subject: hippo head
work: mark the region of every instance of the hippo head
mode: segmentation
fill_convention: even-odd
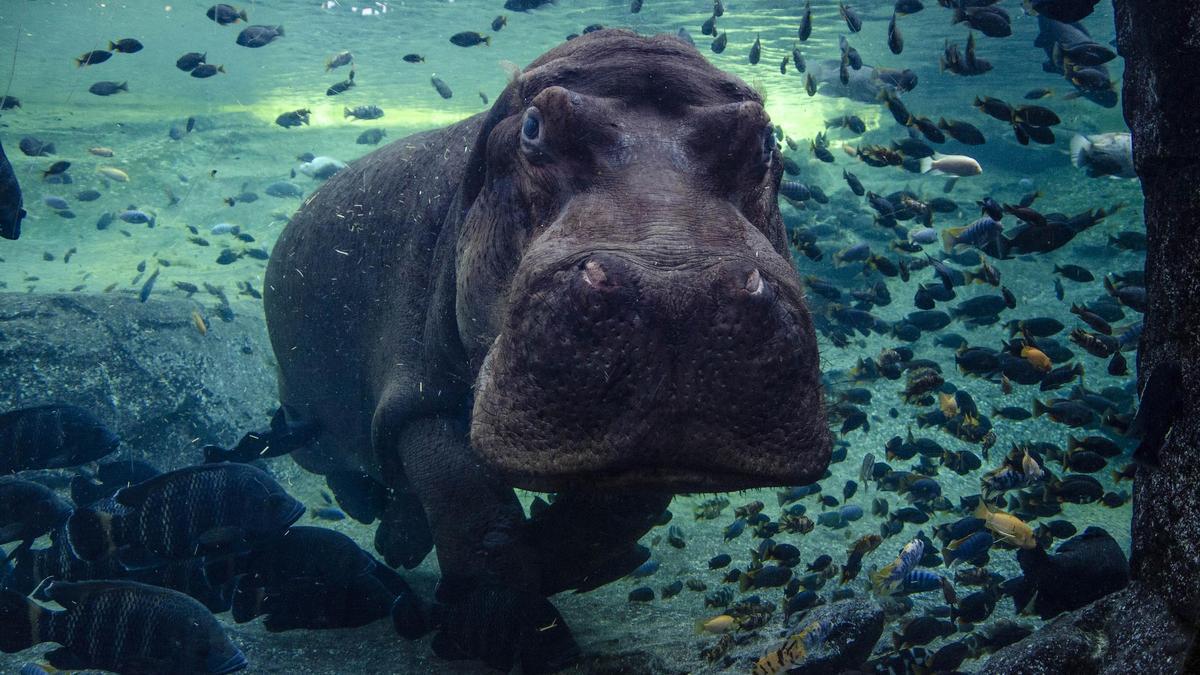
[[[798,276],[793,268],[777,203],[782,164],[762,98],[739,79],[715,69],[691,46],[671,36],[641,37],[625,31],[607,30],[585,35],[549,51],[512,80],[489,113],[472,153],[461,194],[456,269],[458,331],[476,377],[470,440],[483,461],[513,486],[546,491],[579,488],[717,491],[812,482],[821,476],[829,461],[831,441],[824,414],[816,339]]]

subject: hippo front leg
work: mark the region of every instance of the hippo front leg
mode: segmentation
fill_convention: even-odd
[[[553,503],[534,513],[529,521],[529,541],[537,550],[542,566],[542,594],[550,595],[570,589],[585,592],[627,575],[649,558],[649,551],[636,542],[660,521],[672,498],[671,493],[657,492],[601,493],[595,492],[571,491],[559,494]]]
[[[541,573],[535,549],[527,543],[525,517],[514,492],[494,479],[476,459],[469,445],[466,420],[447,418],[430,418],[409,422],[401,436],[398,449],[408,477],[428,516],[442,574],[431,622],[440,633],[433,639],[433,651],[446,659],[477,658],[498,669],[508,670],[519,660],[524,672],[554,672],[576,660],[580,651],[563,619],[540,591]]]

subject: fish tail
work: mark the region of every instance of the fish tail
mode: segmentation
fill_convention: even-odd
[[[1117,289],[1109,276],[1105,275],[1103,279],[1103,286],[1106,292],[1112,296],[1117,298]],[[1116,239],[1110,235],[1109,235],[1110,243],[1117,240]]]
[[[350,117],[351,116],[351,112],[349,108],[348,107],[344,107],[344,118]]]
[[[237,18],[244,22],[248,22],[248,16],[246,10],[242,9],[237,13]]]
[[[964,9],[960,6],[955,6],[952,21],[952,26],[962,22],[966,20],[966,15]]]
[[[955,557],[955,551],[949,546],[942,548],[942,554],[946,566],[951,567],[957,559]]]
[[[284,31],[284,27],[281,25],[275,27],[276,32],[279,37],[283,37],[285,35]]]
[[[943,243],[943,247],[946,252],[951,252],[957,242],[957,237],[967,228],[963,227],[955,227],[951,228],[948,228],[941,233],[941,238]],[[921,161],[924,162],[930,158],[926,158]]]
[[[218,65],[217,70],[218,72],[222,73],[226,73],[225,69],[224,69],[223,65]]]
[[[117,90],[122,91],[128,92],[129,90],[127,84],[127,82],[123,82],[118,85]]]
[[[85,64],[82,58],[76,58],[75,57],[74,62],[77,68],[81,67]]]
[[[1048,411],[1048,407],[1039,400],[1035,398],[1033,404],[1033,412],[1035,417],[1039,417]]]
[[[39,637],[40,630],[44,625],[44,609],[16,591],[4,590],[0,592],[0,651],[11,653],[22,651],[42,641]]]
[[[117,44],[109,40],[107,50],[109,51],[113,51],[117,49]]]
[[[486,36],[484,39],[485,46],[489,46],[490,47],[492,39],[491,36]]]
[[[113,538],[113,520],[111,515],[87,508],[75,510],[68,519],[66,526],[68,545],[73,555],[82,561],[93,561],[100,560],[115,550],[116,544]]]

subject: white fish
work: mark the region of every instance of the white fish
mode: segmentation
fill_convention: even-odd
[[[334,158],[325,156],[318,156],[312,160],[301,165],[298,169],[300,172],[316,180],[322,180],[330,178],[342,169],[346,168],[346,164]]]
[[[238,231],[240,228],[236,225],[223,222],[212,226],[210,233],[213,235],[220,235],[229,234]]]
[[[1131,134],[1122,132],[1111,132],[1085,136],[1076,134],[1070,141],[1070,153],[1072,164],[1078,168],[1085,168],[1089,176],[1094,177],[1109,175],[1122,178],[1137,178],[1133,163]]]
[[[962,155],[941,155],[936,153],[931,157],[927,157],[920,160],[921,173],[925,174],[929,173],[937,175],[948,175],[964,177],[982,174],[982,168],[976,160],[968,156]]]

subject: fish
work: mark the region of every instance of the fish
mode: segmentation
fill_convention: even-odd
[[[966,122],[958,120],[948,120],[941,118],[938,123],[938,128],[943,130],[950,134],[955,140],[967,145],[980,145],[986,142],[985,138],[978,128]]]
[[[240,21],[244,22],[248,22],[248,17],[245,10],[241,10],[227,4],[221,3],[213,6],[207,10],[206,15],[209,19],[223,26],[236,23]]]
[[[1007,12],[1001,8],[993,6],[971,7],[965,7],[961,4],[955,7],[952,24],[965,23],[989,37],[1000,38],[1012,35],[1011,20]]]
[[[326,72],[333,70],[346,65],[353,65],[354,59],[353,54],[348,51],[343,51],[332,56],[327,59],[325,68]]]
[[[8,95],[2,95],[0,98],[0,111],[20,108],[22,107],[20,99],[16,97]]]
[[[308,108],[304,108],[287,112],[279,114],[274,123],[285,128],[295,127],[309,124],[311,112]]]
[[[770,651],[756,661],[752,670],[752,675],[776,675],[805,660],[809,652],[823,644],[833,629],[833,625],[827,620],[816,620],[806,625],[797,633],[789,637],[778,647]]]
[[[507,24],[507,17],[504,15],[497,15],[490,23],[491,30],[498,32],[504,28]],[[641,9],[641,4],[639,1],[637,10],[631,9],[631,13],[637,13]]]
[[[299,172],[304,174],[315,180],[326,180],[347,167],[345,163],[332,157],[322,156],[318,156],[298,167]]]
[[[751,48],[748,56],[750,65],[756,65],[759,63],[761,56],[761,43],[760,38],[756,36],[756,39]]]
[[[376,105],[363,105],[352,108],[344,108],[344,118],[353,118],[356,120],[371,120],[380,118],[384,116],[384,111]]]
[[[967,177],[982,174],[982,169],[977,160],[965,155],[943,155],[935,153],[933,157],[928,157],[920,159],[920,174],[948,175],[959,177]]]
[[[490,46],[491,42],[491,37],[477,32],[469,31],[463,31],[452,35],[449,40],[452,44],[462,47],[468,47],[480,45]]]
[[[326,528],[298,526],[291,528],[269,546],[228,561],[221,561],[205,569],[206,576],[218,584],[227,579],[235,579],[231,612],[236,623],[243,623],[265,615],[264,626],[269,632],[308,628],[349,628],[362,626],[388,616],[397,597],[413,603],[416,598],[402,577],[377,561],[347,536]]]
[[[506,0],[503,7],[511,11],[526,12],[546,6],[546,5],[555,4],[557,0]]]
[[[974,511],[974,516],[985,521],[985,526],[990,530],[1001,540],[1024,549],[1036,548],[1037,544],[1032,528],[1019,518],[1003,511],[993,511],[981,502]]]
[[[326,90],[326,96],[335,96],[343,93],[356,86],[354,78],[355,72],[352,68],[347,79],[332,85]]]
[[[431,84],[440,96],[444,99],[450,99],[453,95],[451,88],[440,78],[435,75],[431,76]]]
[[[122,92],[129,92],[127,82],[118,83],[109,81],[101,81],[93,84],[89,87],[88,91],[93,94],[99,96],[110,96]]]
[[[206,445],[201,448],[206,462],[210,463],[223,462],[250,462],[260,459],[282,456],[307,445],[315,438],[321,427],[314,422],[296,419],[294,411],[290,416],[286,408],[280,407],[274,412],[268,430],[245,433],[233,448],[227,450],[215,445]]]
[[[135,38],[124,38],[113,42],[112,40],[108,44],[108,50],[128,54],[139,52],[143,49],[143,44]]]
[[[918,538],[910,541],[903,547],[895,560],[872,574],[871,579],[872,588],[876,595],[889,595],[899,587],[905,577],[914,569],[921,559],[924,553],[924,542]]]
[[[79,475],[72,477],[70,484],[71,499],[76,505],[85,506],[110,497],[121,488],[147,480],[162,473],[149,463],[138,460],[127,459],[99,463],[94,473],[89,476]]]
[[[72,551],[80,560],[93,561],[113,554],[126,569],[156,568],[170,560],[180,560],[198,555],[223,555],[251,551],[280,535],[304,513],[305,507],[285,492],[268,473],[253,466],[236,462],[193,466],[161,474],[144,482],[121,489],[113,497],[122,510],[88,507],[77,509],[66,523],[67,541]],[[143,517],[145,513],[157,514],[152,519]]]
[[[893,54],[898,55],[903,52],[904,42],[902,34],[896,21],[899,12],[894,12],[889,22],[887,34],[887,43],[890,50]]]
[[[150,295],[161,270],[160,269],[156,269],[144,283],[139,293],[139,299],[142,303],[146,302]]]
[[[176,66],[181,71],[190,72],[202,64],[206,63],[207,53],[188,52],[177,59]]]
[[[252,25],[242,30],[237,37],[236,44],[250,48],[260,48],[265,46],[285,35],[283,26]]]
[[[1085,136],[1077,134],[1071,138],[1069,150],[1073,167],[1084,169],[1089,177],[1113,176],[1120,178],[1136,178],[1137,174],[1134,166],[1131,137],[1128,132],[1098,134]]]
[[[421,55],[413,53],[403,55],[402,60],[409,63],[421,63],[425,61],[425,58]]]
[[[21,230],[21,223],[27,214],[23,206],[23,195],[14,170],[3,149],[0,144],[0,237],[10,240],[15,240],[19,238]]]
[[[723,31],[713,39],[710,45],[710,49],[715,53],[722,53],[726,48],[728,41],[728,33]]]
[[[857,33],[861,31],[862,27],[862,20],[852,8],[844,3],[839,3],[839,13],[845,22],[850,33]]]
[[[700,619],[696,621],[695,628],[696,633],[722,634],[737,629],[739,625],[738,620],[727,614],[722,614],[706,619]]]
[[[0,474],[10,474],[18,471],[69,468],[100,459],[117,450],[119,439],[103,422],[83,408],[64,404],[46,404],[13,410],[0,414]]]
[[[204,605],[180,592],[131,581],[52,581],[44,589],[45,597],[63,607],[61,611],[50,610],[12,590],[0,591],[0,631],[5,637],[0,643],[0,650],[11,654],[45,642],[54,642],[63,646],[46,655],[52,666],[75,669],[90,668],[125,672],[154,672],[229,673],[244,669],[248,664],[246,657],[228,638],[222,626]],[[134,670],[129,664],[142,664]]]
[[[1080,21],[1091,14],[1099,0],[1023,0],[1022,5],[1027,12],[1036,16],[1042,16],[1064,23],[1071,23]]]
[[[0,545],[18,541],[22,542],[18,549],[30,549],[35,540],[57,528],[65,522],[72,509],[72,505],[53,490],[39,483],[13,478],[0,478]],[[15,549],[4,560],[11,559],[16,553]]]
[[[190,75],[195,78],[202,79],[211,77],[219,73],[223,74],[226,72],[223,65],[201,64],[191,71]]]
[[[102,63],[110,59],[113,53],[108,50],[92,50],[73,60],[77,68]]]
[[[118,182],[129,182],[130,178],[126,172],[118,168],[114,167],[103,166],[97,168],[97,173],[106,178]]]

